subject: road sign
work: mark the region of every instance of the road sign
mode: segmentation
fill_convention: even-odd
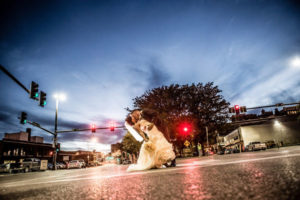
[[[184,144],[187,148],[190,144],[190,143],[187,139],[184,143]]]

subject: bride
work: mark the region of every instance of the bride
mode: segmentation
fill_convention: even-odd
[[[127,171],[131,171],[146,170],[154,168],[163,168],[163,164],[171,161],[175,159],[175,156],[172,145],[167,141],[162,132],[158,129],[157,125],[160,126],[161,124],[157,119],[154,112],[150,110],[145,110],[141,111],[139,110],[135,110],[128,116],[126,120],[127,126],[130,125],[141,135],[144,141],[141,147],[139,157],[137,163],[130,165]]]

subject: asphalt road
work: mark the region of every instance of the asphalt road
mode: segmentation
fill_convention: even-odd
[[[112,165],[92,168],[41,172],[35,172],[24,174],[0,175],[0,199],[114,199],[217,199],[300,199],[300,146],[291,147],[255,152],[251,152],[227,155],[218,155],[198,158],[178,159],[177,161],[178,167],[172,168],[151,170],[140,172],[126,172],[127,166]]]

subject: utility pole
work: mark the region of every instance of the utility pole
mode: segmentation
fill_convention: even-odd
[[[56,170],[56,166],[57,154],[57,124],[58,108],[58,98],[56,98],[56,105],[55,120],[55,127],[54,132],[53,145],[55,149],[54,153],[53,154],[53,170]]]
[[[206,128],[206,132],[207,142],[207,149],[209,147],[208,134],[208,126],[204,127]]]

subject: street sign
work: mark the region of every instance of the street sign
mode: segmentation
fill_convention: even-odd
[[[184,143],[184,144],[187,148],[190,144],[190,143],[187,139]]]
[[[48,164],[48,160],[41,160],[40,166],[40,170],[47,170]]]

